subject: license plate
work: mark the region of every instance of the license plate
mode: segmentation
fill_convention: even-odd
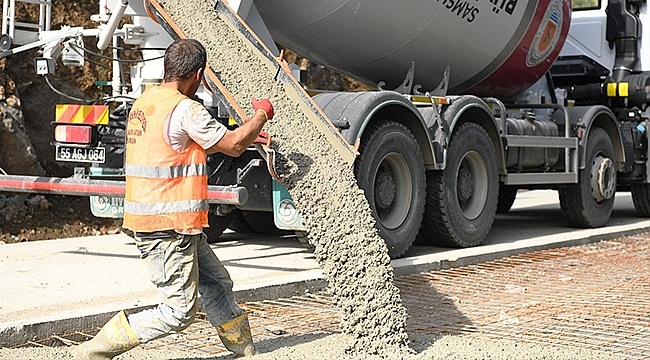
[[[59,161],[82,162],[95,163],[105,163],[105,148],[84,147],[80,147],[66,146],[56,145],[56,160]]]

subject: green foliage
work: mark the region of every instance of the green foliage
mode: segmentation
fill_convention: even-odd
[[[572,2],[572,6],[573,10],[587,9],[591,9],[600,8],[600,0],[573,0]]]

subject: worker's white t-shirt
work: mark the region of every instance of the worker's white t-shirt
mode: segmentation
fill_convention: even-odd
[[[221,140],[228,130],[224,125],[215,120],[202,104],[190,99],[182,99],[166,121],[166,142],[176,151],[181,152],[185,150],[191,141],[195,142],[203,148],[207,150]]]
[[[165,125],[166,129],[165,133],[165,140],[175,151],[180,152],[184,151],[193,141],[206,150],[210,148],[223,138],[227,131],[225,126],[214,119],[211,114],[207,111],[203,105],[191,99],[183,99],[176,107],[172,113],[166,120]],[[175,231],[181,234],[192,235],[201,234],[202,228],[196,229],[175,229]]]

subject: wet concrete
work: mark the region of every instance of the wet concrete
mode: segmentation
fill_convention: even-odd
[[[230,23],[213,10],[213,2],[209,0],[195,0],[182,2],[160,1],[165,10],[189,38],[194,38],[203,43],[208,52],[208,62],[237,103],[250,113],[250,98],[268,97],[274,106],[276,116],[265,126],[273,138],[273,147],[278,157],[277,170],[302,215],[303,223],[308,228],[308,239],[315,247],[315,256],[342,312],[342,331],[352,335],[353,342],[348,345],[350,351],[374,354],[406,351],[407,337],[404,328],[407,315],[393,281],[393,273],[386,246],[374,226],[374,220],[362,190],[358,186],[350,165],[340,154],[310,115],[301,98],[289,90],[288,86],[276,80],[277,68],[255,48],[242,39]],[[199,19],[195,14],[203,14]]]

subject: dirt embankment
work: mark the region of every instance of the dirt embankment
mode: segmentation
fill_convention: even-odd
[[[0,60],[0,167],[6,174],[67,177],[72,175],[74,166],[82,166],[82,164],[56,162],[54,158],[52,122],[54,118],[56,103],[71,103],[73,101],[54,92],[46,83],[43,77],[35,74],[34,59],[38,55],[36,48]],[[113,219],[95,219],[90,212],[87,199],[50,195],[46,196],[4,192],[0,196],[0,243],[8,243],[93,235],[116,231]],[[88,62],[82,67],[73,68],[63,66],[59,61],[56,73],[49,78],[56,89],[72,96],[91,99],[100,96],[103,90],[95,85],[95,81],[109,79],[109,71],[104,67]],[[90,27],[97,26],[90,19],[90,15],[97,11],[98,1],[54,1],[51,27],[54,31],[64,25]],[[38,4],[16,3],[16,16],[18,21],[38,23]],[[96,51],[90,39],[86,43],[87,48]]]

